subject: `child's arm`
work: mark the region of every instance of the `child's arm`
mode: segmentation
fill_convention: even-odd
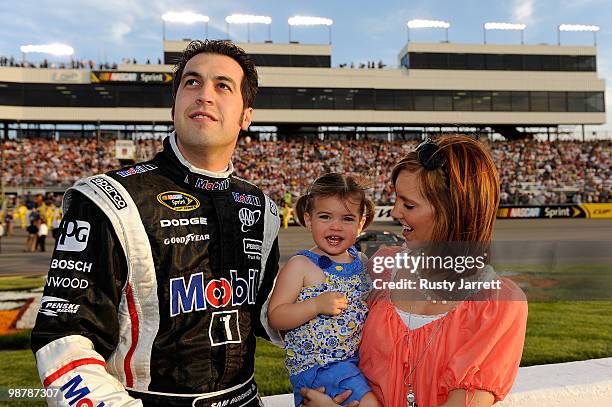
[[[339,315],[348,305],[346,297],[342,293],[330,292],[323,293],[317,297],[296,303],[297,298],[304,285],[304,274],[311,266],[309,260],[299,256],[294,256],[281,270],[278,277],[270,301],[268,311],[268,321],[271,327],[278,330],[287,330],[296,328],[320,314],[333,315]]]

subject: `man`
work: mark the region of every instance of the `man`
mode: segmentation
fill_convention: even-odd
[[[203,406],[260,406],[256,385],[253,380],[255,333],[267,338],[267,301],[278,270],[277,234],[280,224],[276,205],[256,187],[232,175],[231,157],[240,131],[250,126],[258,78],[250,57],[232,43],[223,41],[195,41],[189,44],[176,68],[173,86],[173,119],[176,132],[164,141],[164,151],[148,162],[82,180],[66,192],[63,219],[32,340],[40,376],[45,387],[59,389],[58,396],[47,401],[63,405],[112,406],[116,405]]]
[[[6,226],[6,236],[11,237],[13,234],[14,218],[12,209],[7,209],[7,212],[4,219]]]
[[[47,224],[42,220],[44,219],[39,219],[37,222],[38,226],[37,241],[36,245],[41,252],[45,252],[45,246],[46,238],[48,234],[48,228]]]
[[[28,235],[26,243],[26,250],[23,251],[25,252],[35,252],[36,250],[38,235],[38,230],[37,221],[33,220],[30,220],[30,224],[27,228]]]

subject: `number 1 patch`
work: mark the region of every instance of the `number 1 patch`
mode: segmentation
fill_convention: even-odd
[[[239,318],[238,310],[233,310],[231,311],[213,312],[209,329],[209,335],[211,346],[217,346],[232,343],[241,343],[241,338],[240,334],[238,316]]]

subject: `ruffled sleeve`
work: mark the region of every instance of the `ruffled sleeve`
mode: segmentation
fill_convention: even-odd
[[[468,390],[468,400],[475,390],[484,390],[493,394],[496,402],[501,400],[510,392],[519,368],[524,342],[528,309],[524,294],[513,282],[504,279],[504,285],[498,299],[485,301],[471,301],[462,316],[460,334],[455,337],[456,343],[449,348],[454,349],[446,367],[442,369],[438,395],[446,395],[456,389]],[[449,342],[454,340],[448,337]]]

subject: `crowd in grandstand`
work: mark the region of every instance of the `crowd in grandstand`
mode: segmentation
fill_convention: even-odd
[[[528,205],[538,205],[560,203],[585,203],[612,202],[612,191],[611,160],[612,142],[608,141],[592,142],[588,143],[559,141],[551,143],[542,142],[513,141],[515,142],[501,142],[493,144],[492,152],[500,173],[500,178],[502,182],[501,203]]]
[[[285,191],[296,197],[305,192],[311,182],[320,175],[330,171],[361,174],[372,183],[371,196],[379,205],[392,203],[393,194],[389,178],[392,165],[407,152],[414,148],[417,142],[364,140],[336,141],[331,140],[319,141],[257,141],[241,137],[233,159],[237,175],[258,185],[280,204]],[[501,204],[536,205],[569,203],[612,202],[612,189],[611,164],[612,141],[598,141],[588,142],[566,141],[543,142],[519,140],[490,142],[490,149],[499,169],[501,181]],[[67,187],[81,177],[119,167],[120,163],[114,157],[115,150],[114,141],[98,142],[94,139],[63,139],[59,141],[43,139],[6,140],[3,145],[4,165],[4,185],[10,187]],[[161,147],[160,140],[141,140],[136,143],[136,160],[141,161],[151,158]]]
[[[384,69],[387,65],[382,62],[382,60],[379,60],[377,64],[375,61],[367,61],[367,64],[362,62],[356,64],[353,62],[349,63],[351,64],[343,63],[339,64],[340,69],[341,68],[346,68],[348,67],[352,69],[358,68],[359,69]]]
[[[50,62],[46,59],[39,62],[32,62],[24,60],[20,61],[11,56],[11,57],[0,56],[0,66],[9,67],[36,68],[67,69],[87,69],[92,70],[96,69],[100,70],[104,69],[109,70],[114,70],[118,69],[118,64],[115,62],[111,63],[107,62],[103,62],[96,63],[90,59],[86,61],[83,60],[71,59],[70,62]],[[122,58],[122,64],[138,64],[137,60],[134,58]],[[162,64],[161,58],[157,58],[157,64]],[[147,59],[145,64],[151,64],[151,60]]]
[[[97,63],[90,59],[86,61],[83,60],[71,59],[70,62],[50,62],[46,59],[39,62],[35,62],[23,60],[19,61],[13,57],[0,56],[0,67],[44,68],[59,69],[87,69],[92,70],[96,69],[115,70],[119,68],[116,62],[111,63],[107,62],[101,62]],[[342,63],[337,66],[340,68],[365,69],[383,69],[388,66],[381,61],[375,62],[376,61]],[[134,64],[138,64],[137,58],[122,58],[121,63],[127,65]],[[145,64],[149,65],[156,62],[147,58]],[[158,56],[156,64],[162,64],[162,60]]]
[[[67,187],[73,184],[77,179],[90,174],[107,171],[117,166],[119,162],[114,158],[115,150],[113,140],[98,144],[95,139],[63,139],[59,141],[43,139],[25,139],[21,141],[5,141],[3,146],[4,166],[3,174],[5,186],[44,187]]]

